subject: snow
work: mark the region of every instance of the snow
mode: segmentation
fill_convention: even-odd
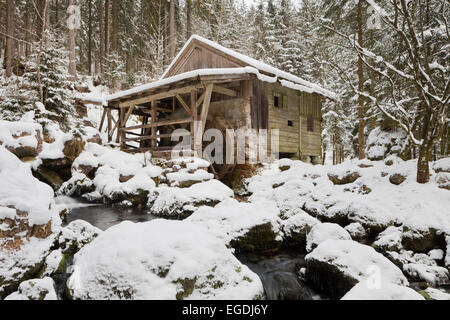
[[[29,280],[21,283],[17,292],[14,293],[5,298],[5,300],[58,300],[57,295],[55,289],[55,284],[52,278],[46,277],[44,279],[39,279]]]
[[[359,223],[355,222],[357,223],[352,223],[345,227],[345,230],[350,234],[353,239],[359,239],[363,238],[367,236],[367,233],[363,226]]]
[[[389,283],[381,283],[378,288],[369,286],[364,282],[360,282],[345,295],[341,300],[425,300],[424,297],[415,291],[413,289],[395,284]]]
[[[66,143],[74,138],[71,133],[64,133],[60,131],[53,131],[53,135],[56,140],[52,143],[48,143],[44,142],[42,151],[39,155],[39,159],[48,159],[52,160],[61,159],[65,157],[63,151]]]
[[[313,260],[333,265],[347,276],[360,282],[368,279],[373,275],[373,271],[376,270],[382,282],[386,282],[401,285],[408,285],[408,282],[401,270],[386,258],[371,247],[359,243],[351,240],[339,240],[331,239],[323,242],[313,251],[305,257],[306,262]]]
[[[450,269],[450,235],[448,236],[446,236],[446,241],[447,245],[446,249],[445,266]]]
[[[278,208],[273,203],[268,201],[257,203],[241,203],[234,199],[227,199],[217,205],[213,208],[209,207],[202,207],[186,220],[188,222],[198,224],[206,228],[213,234],[219,238],[227,245],[233,240],[237,239],[244,236],[254,227],[270,223],[273,232],[276,234],[280,233],[280,227],[281,221],[278,216],[279,212]],[[281,240],[280,236],[277,240]]]
[[[362,164],[355,160],[348,160],[338,166],[322,165],[315,166],[298,161],[293,161],[289,170],[282,172],[278,169],[280,164],[275,163],[264,171],[248,180],[248,191],[252,194],[248,201],[255,202],[266,199],[275,201],[281,212],[282,216],[288,218],[293,215],[299,210],[304,210],[316,217],[330,220],[341,217],[360,224],[364,227],[381,231],[392,225],[402,225],[416,228],[427,229],[431,227],[441,232],[449,233],[450,219],[448,190],[440,189],[432,177],[430,183],[421,185],[416,182],[417,160],[404,161],[388,166],[382,161],[375,161],[369,162],[373,167],[362,168],[358,166]],[[357,172],[361,177],[353,183],[344,185],[334,185],[328,178],[329,173],[341,175],[347,172]],[[396,173],[400,173],[406,177],[406,181],[397,187],[389,182],[389,176]],[[363,193],[364,187],[368,188],[372,191]],[[381,173],[387,173],[384,178]]]
[[[437,266],[428,266],[420,264],[407,264],[403,266],[403,270],[410,276],[416,279],[427,282],[433,286],[437,286],[446,285],[450,284],[450,275],[449,271],[445,268]]]
[[[137,300],[148,299],[170,300],[177,299],[232,299],[253,299],[263,296],[263,288],[259,277],[238,261],[219,239],[198,225],[184,221],[155,220],[145,223],[136,224],[129,222],[124,222],[107,230],[74,257],[74,272],[69,281],[69,288],[74,298],[89,299],[133,299]]]
[[[149,205],[153,214],[163,214],[174,215],[180,213],[180,211],[193,211],[197,210],[194,206],[198,204],[204,204],[210,202],[219,202],[231,197],[233,197],[234,194],[232,190],[218,180],[211,180],[209,181],[195,184],[187,188],[169,187],[161,186],[154,190],[156,191],[149,197]]]
[[[29,165],[22,162],[14,155],[2,146],[0,146],[0,218],[11,217],[13,211],[6,209],[10,206],[18,210],[23,211],[28,213],[28,218],[29,226],[40,225],[44,225],[51,221],[54,228],[61,224],[53,197],[54,195],[53,190],[47,185],[34,178]],[[34,201],[29,201],[31,196]]]
[[[61,233],[58,239],[59,245],[65,250],[71,249],[70,246],[76,246],[78,249],[85,245],[89,243],[95,238],[103,232],[98,228],[93,226],[87,222],[82,220],[75,220],[68,225],[62,229]]]
[[[25,147],[38,148],[38,142],[36,136],[36,131],[42,132],[42,126],[38,124],[33,121],[34,116],[34,112],[29,112],[24,115],[20,121],[13,122],[2,120],[0,120],[0,145],[2,144],[7,147],[17,148],[21,147]]]
[[[382,250],[394,251],[398,250],[402,248],[402,228],[391,226],[381,233],[378,236],[375,242],[374,243],[374,247],[379,249]]]
[[[428,289],[424,290],[424,294],[425,292],[431,299],[436,300],[450,301],[450,294],[443,292],[437,289],[431,288],[426,288]]]
[[[307,228],[312,228],[316,225],[320,224],[319,220],[311,216],[302,210],[300,210],[294,215],[286,220],[283,220],[282,224],[283,228],[284,236],[289,237],[296,233]]]
[[[164,79],[170,70],[181,56],[185,50],[194,40],[202,42],[211,47],[235,58],[263,73],[268,73],[273,75],[280,80],[286,80],[294,84],[300,86],[297,90],[301,90],[300,87],[304,88],[302,91],[306,89],[332,99],[336,99],[337,98],[336,94],[317,85],[308,81],[273,67],[260,61],[254,59],[228,48],[226,48],[214,42],[197,35],[192,35],[178,54],[167,68],[161,78]]]
[[[43,276],[50,276],[57,272],[60,266],[61,262],[64,258],[64,256],[61,250],[54,250],[46,257],[45,262],[45,266],[44,264],[45,269],[42,275]]]
[[[196,171],[192,173],[188,172],[190,170],[186,169],[177,172],[169,173],[166,175],[168,179],[171,186],[177,186],[180,182],[193,181],[205,181],[210,180],[214,178],[214,175],[204,170],[196,170]]]
[[[445,158],[435,162],[432,167],[435,172],[445,172],[450,173],[450,158]]]
[[[306,248],[307,252],[310,252],[324,241],[332,239],[333,240],[350,240],[352,239],[349,233],[345,229],[340,226],[336,224],[328,223],[322,223],[314,226],[308,234],[307,237],[307,244]]]
[[[428,254],[429,257],[434,260],[444,260],[445,254],[444,250],[438,249],[433,249],[435,250],[431,250]]]

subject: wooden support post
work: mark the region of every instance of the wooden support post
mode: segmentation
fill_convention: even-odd
[[[157,121],[157,111],[156,109],[157,105],[157,101],[155,100],[151,102],[151,113],[152,123],[156,123]],[[151,128],[151,134],[152,136],[156,136],[157,134],[157,127],[155,126]],[[157,140],[151,140],[151,145],[153,151],[156,148],[157,144]]]
[[[104,109],[102,115],[100,124],[99,128],[99,132],[102,132],[102,130],[104,123],[106,117],[107,109]]]
[[[120,139],[122,124],[123,113],[123,109],[121,107],[118,111],[118,119],[116,124],[117,130],[116,143],[120,143]]]
[[[112,140],[112,124],[111,113],[111,109],[107,109],[107,121],[108,119],[107,128],[108,138],[108,142],[111,142]]]
[[[196,90],[192,90],[190,95],[191,115],[192,113],[193,120],[190,127],[191,143],[191,149],[194,150],[195,146],[195,122],[198,121],[198,117],[197,100],[197,92]]]
[[[199,121],[198,126],[199,124],[200,128],[196,128],[195,147],[195,151],[199,156],[202,152],[202,145],[203,135],[206,123],[210,105],[213,88],[213,84],[208,84],[205,92],[202,109]]]

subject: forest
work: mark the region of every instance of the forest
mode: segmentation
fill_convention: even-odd
[[[146,299],[243,300],[450,300],[450,111],[450,2],[446,0],[0,0],[0,300],[139,300]],[[282,123],[284,143],[299,153],[281,152],[256,164],[222,164],[224,175],[218,174],[211,160],[193,152],[193,156],[166,159],[155,155],[158,147],[171,151],[174,131],[187,128],[192,148],[199,137],[192,137],[196,121],[201,123],[200,147],[212,117],[228,135],[229,121],[251,127],[255,123]],[[189,60],[197,45],[220,56],[220,62],[241,61],[230,66],[170,70],[178,59]],[[301,143],[317,146],[319,153],[302,158]],[[215,56],[195,54],[198,64]]]

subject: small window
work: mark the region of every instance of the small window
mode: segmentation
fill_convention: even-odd
[[[280,97],[276,95],[274,95],[274,107],[279,108],[281,107],[280,102]]]
[[[313,115],[308,115],[307,120],[307,131],[310,132],[314,132],[314,119]]]
[[[289,120],[288,123],[288,127],[293,127],[294,126],[293,121]]]

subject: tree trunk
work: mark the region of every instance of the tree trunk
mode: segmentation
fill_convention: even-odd
[[[105,7],[105,56],[109,55],[110,43],[110,0],[106,0]]]
[[[359,103],[359,108],[358,115],[359,119],[358,138],[358,153],[359,159],[365,159],[365,137],[364,133],[365,129],[365,121],[364,98],[362,95],[359,95],[358,101]],[[358,5],[358,43],[361,48],[363,48],[363,15],[362,0],[359,0]],[[364,89],[364,82],[363,65],[363,61],[359,56],[358,61],[358,80],[359,78],[358,86],[358,90],[363,93]]]
[[[186,0],[186,39],[189,39],[192,35],[192,0]]]
[[[169,39],[169,56],[171,60],[175,57],[176,48],[175,39],[175,0],[171,0],[170,3],[170,12]]]
[[[99,23],[100,43],[100,51],[99,58],[100,70],[100,74],[103,74],[104,70],[104,65],[105,45],[105,40],[104,19],[104,0],[99,0]]]
[[[47,0],[37,0],[36,5],[36,10],[37,8],[36,15],[36,33],[37,39],[39,42],[42,38],[44,28],[43,26],[46,21],[46,16],[45,18],[46,12],[45,7],[48,5]]]
[[[92,75],[92,0],[88,0],[88,67],[89,65],[88,69],[89,75]]]
[[[430,175],[429,162],[432,148],[428,141],[424,141],[424,142],[419,148],[419,153],[417,171],[417,182],[421,184],[423,184],[428,183],[430,179]]]
[[[69,27],[68,40],[69,60],[69,64],[68,71],[70,76],[70,80],[72,81],[76,81],[77,77],[76,66],[76,62],[75,41],[75,28],[70,26]],[[73,0],[69,0],[68,5],[70,8],[73,4]]]
[[[12,77],[12,64],[14,40],[13,41],[14,33],[14,0],[7,0],[6,31],[7,35],[6,42],[5,54],[6,70],[6,77]]]
[[[111,48],[113,53],[117,53],[118,51],[118,0],[113,0],[112,9],[112,41]]]

